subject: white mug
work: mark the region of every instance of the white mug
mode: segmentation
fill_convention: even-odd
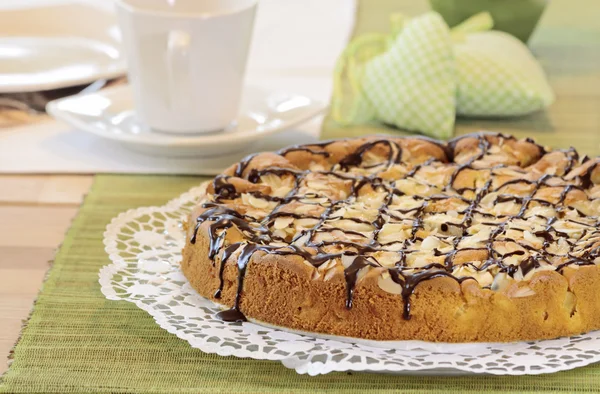
[[[129,81],[132,87],[137,116],[142,123],[157,131],[177,133],[196,133],[217,131],[227,128],[238,114],[247,58],[256,8],[257,0],[116,0],[128,66]]]

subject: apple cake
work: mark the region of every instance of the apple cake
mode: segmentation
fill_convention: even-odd
[[[541,339],[572,335],[600,328],[600,220],[600,158],[580,157],[575,149],[551,150],[528,140],[500,134],[478,133],[459,137],[446,143],[424,138],[379,136],[323,142],[249,156],[204,185],[203,199],[189,217],[187,242],[183,250],[182,271],[199,294],[226,307],[218,316],[227,321],[253,320],[290,329],[375,340],[417,340],[451,342],[491,342]]]

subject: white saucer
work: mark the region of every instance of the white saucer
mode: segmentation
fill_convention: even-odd
[[[0,93],[9,93],[47,90],[85,84],[101,79],[107,79],[124,75],[126,71],[125,61],[121,55],[120,33],[116,24],[116,17],[110,6],[110,2],[98,0],[83,2],[60,4],[49,4],[33,0],[16,3],[0,3],[0,25],[2,29],[0,40]]]
[[[119,86],[94,93],[63,98],[48,103],[46,110],[50,115],[71,125],[80,130],[118,143],[123,146],[136,151],[154,155],[177,157],[210,157],[244,150],[265,136],[288,129],[312,118],[323,112],[326,106],[307,97],[288,93],[266,93],[260,89],[247,86],[244,90],[240,114],[229,129],[219,133],[190,135],[179,135],[156,132],[143,125],[136,119],[130,86]]]

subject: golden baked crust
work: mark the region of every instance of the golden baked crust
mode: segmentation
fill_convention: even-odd
[[[243,320],[245,316],[271,324],[300,330],[379,340],[417,340],[456,342],[531,340],[577,334],[600,328],[600,235],[598,215],[600,208],[600,159],[580,158],[574,149],[549,151],[528,140],[518,140],[510,136],[480,133],[460,137],[446,144],[423,138],[368,137],[292,147],[275,153],[260,153],[232,166],[207,186],[205,198],[190,216],[182,264],[183,273],[201,295],[233,308],[220,314],[226,320]]]

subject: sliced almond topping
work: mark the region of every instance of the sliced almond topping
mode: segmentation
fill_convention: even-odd
[[[379,252],[374,253],[373,257],[376,259],[379,264],[385,267],[393,267],[395,264],[399,259],[399,257],[397,253],[391,252],[377,251]]]
[[[324,280],[327,281],[333,278],[335,275],[337,271],[337,268],[334,267],[334,268],[329,269],[326,273],[324,277]]]
[[[439,247],[441,244],[440,240],[437,237],[433,236],[429,236],[423,240],[421,244],[421,249],[424,250],[432,250],[435,248]]]
[[[303,263],[308,267],[312,269],[316,269],[315,268],[309,261],[305,260],[303,260]]]
[[[336,260],[332,259],[329,260],[322,264],[318,267],[318,270],[322,271],[326,271],[330,269],[331,268],[335,267],[336,263]]]
[[[345,220],[341,219],[343,220],[338,220],[334,222],[335,226],[342,229],[360,232],[368,232],[373,230],[375,228],[371,225],[366,223],[360,223],[349,220]]]
[[[556,216],[556,212],[554,208],[547,206],[540,205],[533,207],[529,208],[527,214],[524,216],[526,217],[543,216],[541,217],[548,218],[554,217]]]
[[[495,276],[491,286],[492,291],[502,291],[507,288],[510,284],[511,282],[511,278],[504,272],[500,272]]]
[[[523,286],[521,287],[520,287],[511,294],[511,297],[516,298],[521,298],[535,295],[536,293],[528,286]]]
[[[515,273],[513,275],[513,279],[517,281],[521,281],[524,279],[523,272],[520,266]],[[509,265],[513,265],[515,264],[511,264]]]
[[[393,210],[403,211],[415,209],[422,206],[423,202],[418,200],[414,198],[409,195],[404,195],[406,196],[394,197],[392,200],[392,202],[389,208]]]
[[[312,171],[324,171],[325,169],[325,168],[322,163],[311,162],[309,168]]]
[[[456,278],[462,278],[471,277],[477,281],[482,287],[491,285],[494,278],[490,272],[484,271],[479,271],[471,266],[469,265],[462,265],[454,269],[452,273]]]
[[[319,270],[314,270],[312,276],[311,280],[316,280],[320,278],[321,278],[321,274]]]
[[[357,283],[359,283],[367,274],[372,268],[371,266],[367,265],[359,270],[357,274]]]
[[[503,202],[495,204],[492,209],[492,213],[496,214],[497,215],[516,215],[519,211],[521,207],[521,205],[514,202],[509,201],[507,202]]]
[[[388,272],[384,272],[378,279],[378,284],[379,288],[386,292],[393,294],[397,294],[398,295],[402,293],[402,286],[394,282]]]
[[[319,213],[320,211],[319,205],[307,204],[301,204],[297,206],[296,206],[294,210],[295,213],[303,215],[314,215]]]
[[[242,198],[242,202],[246,205],[248,205],[261,210],[269,208],[270,204],[269,201],[255,197],[254,195],[247,193],[242,193],[241,198]]]
[[[260,178],[262,182],[272,187],[273,188],[277,188],[282,186],[283,184],[283,180],[275,174],[270,173],[268,174],[262,175]]]
[[[533,275],[538,272],[543,271],[555,271],[556,269],[557,268],[552,265],[544,262],[541,262],[539,267],[534,268],[530,270],[527,274],[523,276],[523,280],[527,281],[532,279]]]
[[[542,248],[544,241],[542,238],[534,236],[530,231],[524,231],[523,233],[524,239],[530,243],[533,247],[537,249]]]
[[[297,246],[303,246],[308,242],[310,235],[307,233],[305,233],[294,241],[293,244]]]
[[[347,268],[353,263],[357,256],[349,255],[344,254],[344,255],[341,256],[341,260],[342,264],[345,269]]]
[[[296,227],[309,228],[311,228],[315,226],[318,222],[318,220],[316,219],[312,219],[306,218],[304,219],[296,219],[295,222]]]
[[[551,253],[557,255],[565,255],[569,252],[570,248],[570,247],[569,243],[565,239],[561,237],[555,242],[549,245],[547,249],[549,253]]]
[[[273,230],[273,235],[276,237],[283,239],[287,239],[288,235],[288,233],[284,230],[275,230],[274,232]]]
[[[378,208],[382,205],[384,201],[387,196],[387,193],[372,192],[368,193],[362,193],[358,196],[357,201],[364,204],[366,206],[372,208]]]
[[[292,217],[278,217],[274,222],[273,227],[276,229],[283,229],[289,227],[289,226],[293,221],[294,223],[294,218]]]
[[[404,223],[386,223],[381,229],[379,233],[379,241],[383,243],[406,239],[410,234],[411,225]]]
[[[431,252],[424,251],[426,252],[419,252],[408,254],[406,258],[407,265],[410,267],[423,267],[430,264],[435,263],[442,263],[444,258],[443,256],[433,256]]]
[[[322,191],[326,191],[330,190],[330,186],[328,182],[324,180],[308,180],[306,184],[308,188],[315,190]]]

